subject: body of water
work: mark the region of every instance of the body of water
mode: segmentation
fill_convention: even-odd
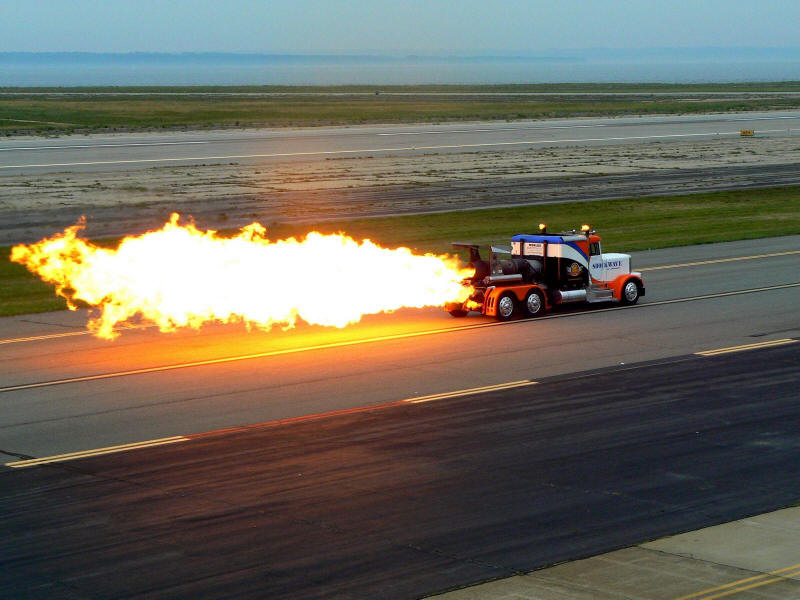
[[[800,55],[758,56],[709,56],[693,58],[682,55],[674,58],[646,57],[639,59],[624,57],[597,59],[586,57],[503,58],[331,57],[206,55],[83,55],[63,54],[39,55],[0,53],[0,86],[126,86],[149,85],[226,85],[469,84],[544,83],[567,82],[640,82],[697,83],[800,80]]]

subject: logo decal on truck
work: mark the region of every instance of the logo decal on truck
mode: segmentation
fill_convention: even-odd
[[[613,260],[609,261],[605,261],[592,264],[592,269],[610,268],[610,269],[619,268],[622,266],[622,261],[618,260]]]
[[[581,265],[577,262],[573,262],[567,270],[568,274],[573,277],[579,276],[583,269]]]

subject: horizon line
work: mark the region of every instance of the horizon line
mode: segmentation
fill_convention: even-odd
[[[535,50],[515,50],[511,49],[473,50],[443,49],[434,51],[426,50],[395,50],[385,51],[369,49],[363,50],[350,50],[346,49],[326,50],[293,51],[283,50],[247,51],[188,50],[184,51],[140,50],[116,51],[54,50],[41,51],[19,50],[0,50],[0,55],[14,54],[19,55],[100,55],[109,56],[150,55],[163,56],[206,55],[219,56],[282,57],[286,56],[297,57],[334,56],[359,57],[459,57],[463,58],[476,57],[536,57],[553,54],[560,55],[572,53],[632,51],[639,52],[675,51],[679,52],[692,51],[777,51],[783,53],[800,51],[800,46],[710,46],[598,46],[579,48],[550,48]]]

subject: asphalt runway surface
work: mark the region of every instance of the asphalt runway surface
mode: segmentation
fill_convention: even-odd
[[[648,294],[637,307],[556,310],[547,318],[498,324],[479,316],[456,320],[434,309],[376,316],[345,330],[302,327],[294,331],[262,333],[227,325],[173,335],[132,328],[114,342],[97,341],[83,332],[80,313],[57,313],[0,319],[0,403],[2,407],[0,487],[3,574],[0,588],[7,597],[122,598],[282,597],[411,598],[797,503],[800,442],[796,392],[800,377],[800,236],[635,253],[634,268],[643,270]],[[123,453],[99,454],[96,449],[140,442],[143,447]],[[756,344],[756,349],[702,356],[695,352]],[[76,451],[75,461],[46,458]],[[24,461],[43,458],[44,464],[26,467]]]
[[[631,144],[649,141],[692,140],[739,136],[742,129],[754,129],[759,137],[795,135],[800,131],[800,111],[777,112],[555,120],[526,122],[487,122],[434,125],[360,126],[352,127],[170,133],[150,133],[107,136],[102,135],[20,139],[10,138],[0,141],[0,174],[21,174],[70,171],[101,171],[166,166],[237,163],[245,164],[341,157],[359,157],[386,154],[396,155],[534,148],[558,145],[586,145]]]
[[[395,406],[280,425],[248,428],[192,438],[183,443],[43,467],[0,472],[2,595],[7,598],[67,598],[71,599],[156,598],[412,598],[606,551],[665,535],[736,519],[796,503],[800,486],[800,413],[796,410],[800,344],[708,357],[692,356],[543,380],[533,386],[435,402]]]
[[[633,309],[609,305],[563,307],[542,319],[499,324],[478,314],[459,320],[436,308],[365,317],[361,323],[342,329],[306,326],[287,331],[249,332],[241,325],[221,325],[163,335],[153,328],[124,330],[118,339],[110,343],[85,334],[86,313],[62,312],[0,319],[0,402],[3,418],[0,428],[0,450],[24,456],[44,456],[312,414],[525,379],[531,373],[545,377],[645,360],[655,360],[697,351],[799,334],[800,266],[800,235],[777,238],[668,249],[633,254],[633,268],[642,270],[648,294]]]

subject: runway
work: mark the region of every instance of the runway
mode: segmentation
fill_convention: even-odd
[[[548,146],[630,144],[652,141],[705,140],[716,137],[727,138],[739,136],[742,129],[753,129],[758,136],[791,136],[800,133],[800,111],[744,113],[680,116],[658,116],[513,122],[488,122],[433,125],[362,126],[351,127],[261,130],[78,136],[54,138],[11,138],[0,141],[0,174],[31,174],[51,172],[123,170],[167,166],[237,163],[252,164],[331,158],[361,157],[388,154],[397,155],[535,148]]]
[[[528,379],[532,380],[591,369],[799,335],[796,306],[800,293],[800,236],[663,250],[633,254],[634,269],[643,269],[648,295],[634,308],[607,306],[558,310],[543,319],[499,324],[478,315],[457,321],[438,309],[401,311],[395,314],[366,317],[361,324],[341,330],[306,326],[291,331],[247,332],[240,326],[216,326],[198,331],[161,334],[151,328],[125,330],[116,342],[100,341],[85,334],[85,313],[57,313],[0,319],[0,402],[4,417],[0,430],[0,449],[13,457],[41,457],[319,413]]]
[[[545,379],[532,386],[425,403],[400,405],[284,424],[271,424],[197,436],[180,443],[41,467],[0,471],[2,596],[12,598],[414,598],[609,550],[668,534],[728,521],[794,503],[797,499],[800,417],[795,407],[800,343],[707,357],[694,355]]]
[[[800,235],[636,253],[632,264],[644,274],[648,294],[637,306],[554,311],[546,318],[499,324],[479,316],[456,320],[435,309],[373,316],[355,327],[338,330],[308,327],[286,332],[247,332],[236,326],[216,326],[196,332],[160,334],[151,328],[126,329],[114,343],[87,336],[80,312],[33,315],[0,319],[0,500],[1,596],[19,598],[414,598],[796,503],[800,420],[796,398],[800,352]]]

